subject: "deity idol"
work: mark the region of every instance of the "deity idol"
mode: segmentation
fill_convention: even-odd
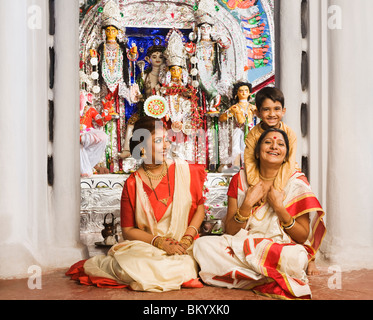
[[[141,70],[141,73],[137,80],[141,94],[140,101],[137,106],[138,106],[137,112],[133,114],[127,122],[126,133],[123,152],[119,155],[122,159],[126,159],[131,156],[129,149],[129,141],[133,133],[134,123],[145,113],[142,109],[145,100],[153,95],[160,95],[161,81],[162,75],[164,75],[166,71],[165,59],[163,55],[166,48],[158,43],[158,39],[155,40],[153,45],[148,48],[144,61],[138,61],[137,63]],[[145,61],[149,64],[148,68],[144,69],[145,65]]]
[[[233,169],[238,171],[243,163],[243,158],[245,143],[244,143],[247,132],[253,128],[254,124],[254,117],[256,114],[256,107],[249,102],[251,94],[252,86],[250,83],[242,81],[234,84],[233,89],[233,105],[226,111],[219,116],[219,121],[224,122],[228,121],[228,119],[233,119],[232,146],[232,161]]]
[[[198,81],[198,85],[204,94],[203,98],[207,113],[211,115],[218,114],[218,107],[221,102],[221,93],[226,94],[229,86],[223,78],[224,68],[226,62],[225,51],[231,46],[231,40],[227,37],[222,35],[216,36],[216,32],[215,27],[216,21],[215,17],[216,13],[216,9],[215,2],[210,0],[201,0],[195,13],[197,26],[196,31],[191,33],[190,37],[195,46],[191,45],[188,53],[194,54],[191,59],[192,68],[191,73]]]
[[[136,60],[138,55],[136,45],[129,49],[125,43],[119,40],[119,34],[123,35],[122,17],[118,6],[113,0],[109,0],[103,9],[102,16],[102,29],[105,34],[105,41],[99,45],[97,49],[90,49],[91,59],[91,64],[98,67],[97,78],[99,86],[93,87],[93,92],[99,95],[103,105],[109,105],[111,110],[110,113],[116,119],[115,123],[111,122],[106,127],[106,132],[110,135],[109,144],[106,155],[107,164],[111,172],[122,170],[122,161],[117,155],[121,153],[124,139],[125,113],[125,99],[131,104],[138,102],[139,91],[137,84],[131,85],[129,73],[129,63]]]
[[[138,64],[142,70],[140,77],[137,80],[144,101],[152,95],[160,95],[161,81],[167,71],[167,67],[165,63],[164,52],[166,48],[160,44],[161,39],[154,39],[154,44],[147,49],[147,52],[144,60],[150,65],[144,71],[145,61],[139,61]]]
[[[166,99],[169,109],[168,116],[174,136],[174,142],[172,146],[174,154],[190,162],[195,162],[204,163],[203,156],[203,147],[200,145],[196,148],[196,139],[202,144],[200,137],[196,137],[197,130],[201,128],[202,123],[201,116],[201,112],[198,105],[198,99],[196,94],[196,90],[190,83],[190,79],[186,67],[186,51],[182,34],[177,29],[172,29],[169,34],[167,47],[164,54],[167,62],[168,70],[163,81],[163,86],[161,89],[162,96]]]

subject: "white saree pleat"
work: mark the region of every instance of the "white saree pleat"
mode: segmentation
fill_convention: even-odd
[[[166,252],[142,241],[125,241],[112,247],[107,256],[99,256],[88,260],[84,265],[84,270],[88,275],[105,277],[130,285],[132,290],[159,292],[180,289],[182,283],[198,277],[197,270],[197,265],[191,255],[167,255]],[[138,227],[155,235],[171,237],[180,240],[186,230],[192,199],[190,192],[185,192],[190,190],[190,175],[188,163],[175,160],[175,187],[173,200],[162,219],[157,223],[154,217],[149,200],[145,194],[139,177],[136,177],[136,199],[136,220]]]

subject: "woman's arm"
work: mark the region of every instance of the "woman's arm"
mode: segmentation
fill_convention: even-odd
[[[305,214],[295,219],[290,215],[283,204],[284,192],[278,192],[275,188],[271,187],[267,198],[269,203],[276,213],[283,227],[285,232],[297,243],[302,244],[306,242],[308,238],[309,234],[309,215]]]
[[[150,244],[152,240],[154,237],[153,235],[145,231],[139,229],[135,227],[122,227],[122,231],[123,239],[126,240],[138,240],[143,241]]]
[[[245,223],[239,223],[234,220],[234,216],[236,213],[238,208],[237,205],[237,199],[228,196],[228,208],[226,217],[225,222],[225,232],[228,234],[233,235],[237,233],[240,229],[245,227]]]
[[[249,217],[251,213],[253,206],[263,198],[265,194],[265,190],[262,182],[260,182],[256,185],[248,188],[245,199],[240,208],[238,208],[238,204],[236,199],[232,197],[228,197],[228,209],[225,224],[225,232],[232,235],[236,234],[242,228],[246,227],[246,221],[238,222],[238,219],[234,219],[237,213],[245,219]]]
[[[199,229],[205,216],[204,208],[204,204],[200,204],[198,207],[183,236],[179,243],[183,248],[185,250],[185,254],[187,253],[186,251],[193,243],[195,238],[199,233]]]
[[[187,234],[193,236],[193,238],[198,235],[198,232],[197,233],[196,228],[198,231],[200,227],[205,217],[205,209],[204,204],[202,204],[198,206],[196,211],[187,228],[185,234]]]

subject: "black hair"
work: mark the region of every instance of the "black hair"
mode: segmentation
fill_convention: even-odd
[[[285,99],[283,93],[280,89],[273,87],[265,87],[256,93],[255,102],[255,103],[258,110],[259,112],[261,108],[263,103],[266,99],[270,99],[274,102],[280,102],[282,106],[283,109],[285,105]]]
[[[151,135],[155,132],[157,125],[157,123],[162,123],[163,128],[164,126],[162,121],[152,117],[146,115],[141,117],[135,122],[133,131],[133,135],[135,134],[137,130],[147,130]],[[133,136],[130,138],[129,147],[131,155],[137,160],[139,160],[141,156],[141,154],[137,154],[134,151],[137,146],[145,140],[145,136],[141,135],[139,140],[132,140]]]
[[[233,83],[232,97],[233,95],[232,104],[235,104],[239,102],[239,100],[237,96],[238,91],[240,87],[247,86],[249,88],[250,94],[252,91],[252,84],[248,82],[242,81],[241,81],[234,84]],[[250,97],[249,95],[248,99],[248,101]]]

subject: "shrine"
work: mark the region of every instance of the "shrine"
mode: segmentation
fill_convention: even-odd
[[[244,100],[254,103],[256,90],[275,84],[275,61],[274,4],[272,0],[252,1],[133,1],[129,0],[109,1],[83,1],[80,8],[80,67],[81,117],[85,119],[92,108],[103,121],[94,121],[82,128],[81,137],[84,141],[81,148],[82,231],[92,230],[99,231],[105,216],[111,209],[118,219],[121,190],[126,179],[139,165],[129,154],[129,142],[135,120],[145,114],[168,121],[172,139],[171,154],[191,162],[204,165],[208,173],[207,186],[206,220],[212,218],[219,226],[216,230],[224,231],[220,221],[226,214],[226,194],[230,177],[242,167],[244,135],[260,120],[254,114],[248,117],[244,101],[237,97],[238,86],[246,85],[251,88]],[[230,108],[236,104],[245,112],[239,123]],[[101,140],[105,150],[89,146],[88,138]],[[175,67],[180,68],[180,75],[175,77]],[[89,167],[88,152],[93,162]],[[221,115],[229,115],[223,121]]]

